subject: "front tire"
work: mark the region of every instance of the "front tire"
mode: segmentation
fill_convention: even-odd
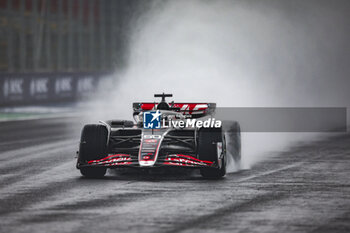
[[[203,177],[208,178],[216,179],[225,176],[226,172],[226,160],[225,145],[224,136],[221,128],[203,128],[199,130],[198,139],[198,149],[199,159],[209,161],[215,162],[218,167],[216,168],[201,168],[200,173]],[[222,146],[221,151],[222,149],[221,159],[218,159],[218,143],[221,143]]]
[[[85,125],[82,131],[79,152],[78,161],[78,165],[84,165],[88,163],[88,161],[100,159],[106,157],[107,153],[107,149],[108,129],[103,125],[99,125],[92,124],[88,125]],[[91,178],[102,178],[105,174],[107,169],[104,167],[80,167],[81,174],[86,177]]]
[[[104,167],[83,167],[79,169],[82,175],[88,178],[101,178],[105,176],[106,172],[107,169]]]

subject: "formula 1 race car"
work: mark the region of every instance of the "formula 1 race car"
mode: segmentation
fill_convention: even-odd
[[[91,178],[99,178],[105,175],[107,168],[114,168],[127,167],[149,169],[171,166],[176,167],[198,168],[203,177],[210,178],[219,178],[225,176],[228,158],[235,163],[240,163],[241,155],[241,148],[240,125],[235,121],[221,121],[214,118],[216,107],[215,103],[167,103],[164,98],[173,96],[172,94],[154,94],[154,96],[163,98],[159,103],[133,103],[134,121],[120,120],[101,121],[97,124],[91,124],[85,125],[82,131],[77,161],[77,167],[83,176]]]

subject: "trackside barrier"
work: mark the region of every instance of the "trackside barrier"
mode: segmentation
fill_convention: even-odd
[[[15,106],[26,105],[47,104],[61,102],[68,102],[73,101],[87,97],[93,93],[97,88],[98,84],[102,77],[106,75],[106,73],[0,73],[0,106]]]

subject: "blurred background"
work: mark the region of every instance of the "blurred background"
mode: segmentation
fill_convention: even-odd
[[[87,99],[97,88],[101,87],[94,99],[113,104],[118,108],[129,106],[121,103],[144,100],[152,100],[152,92],[171,91],[179,101],[202,101],[204,95],[208,101],[218,102],[219,106],[260,107],[344,107],[348,105],[349,67],[349,1],[339,0],[334,1],[320,0],[296,1],[252,0],[185,1],[99,0],[0,0],[0,106],[40,105],[44,103],[71,102],[77,99]],[[100,82],[101,77],[106,77],[113,82]],[[220,90],[220,95],[212,90]]]
[[[0,0],[0,106],[14,106],[26,104],[33,105],[61,101],[71,101],[80,95],[93,90],[97,79],[104,75],[122,67],[125,62],[125,53],[130,20],[138,11],[139,1],[120,0],[116,1],[110,0]]]
[[[85,72],[111,71],[123,63],[123,50],[125,44],[127,25],[132,13],[136,13],[138,1],[117,0],[119,1],[106,0],[0,0],[1,23],[0,28],[1,32],[0,43],[0,71],[5,72]]]

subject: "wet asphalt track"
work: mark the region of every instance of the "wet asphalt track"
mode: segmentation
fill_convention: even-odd
[[[331,139],[296,148],[270,159],[257,164],[251,169],[228,175],[225,179],[215,181],[203,180],[198,174],[177,176],[167,174],[149,175],[141,173],[117,174],[109,173],[104,180],[89,180],[82,178],[76,169],[74,156],[79,138],[79,130],[72,128],[69,122],[77,120],[66,119],[51,119],[0,123],[0,232],[170,232],[267,232],[350,232],[350,135],[346,134],[332,137]]]

